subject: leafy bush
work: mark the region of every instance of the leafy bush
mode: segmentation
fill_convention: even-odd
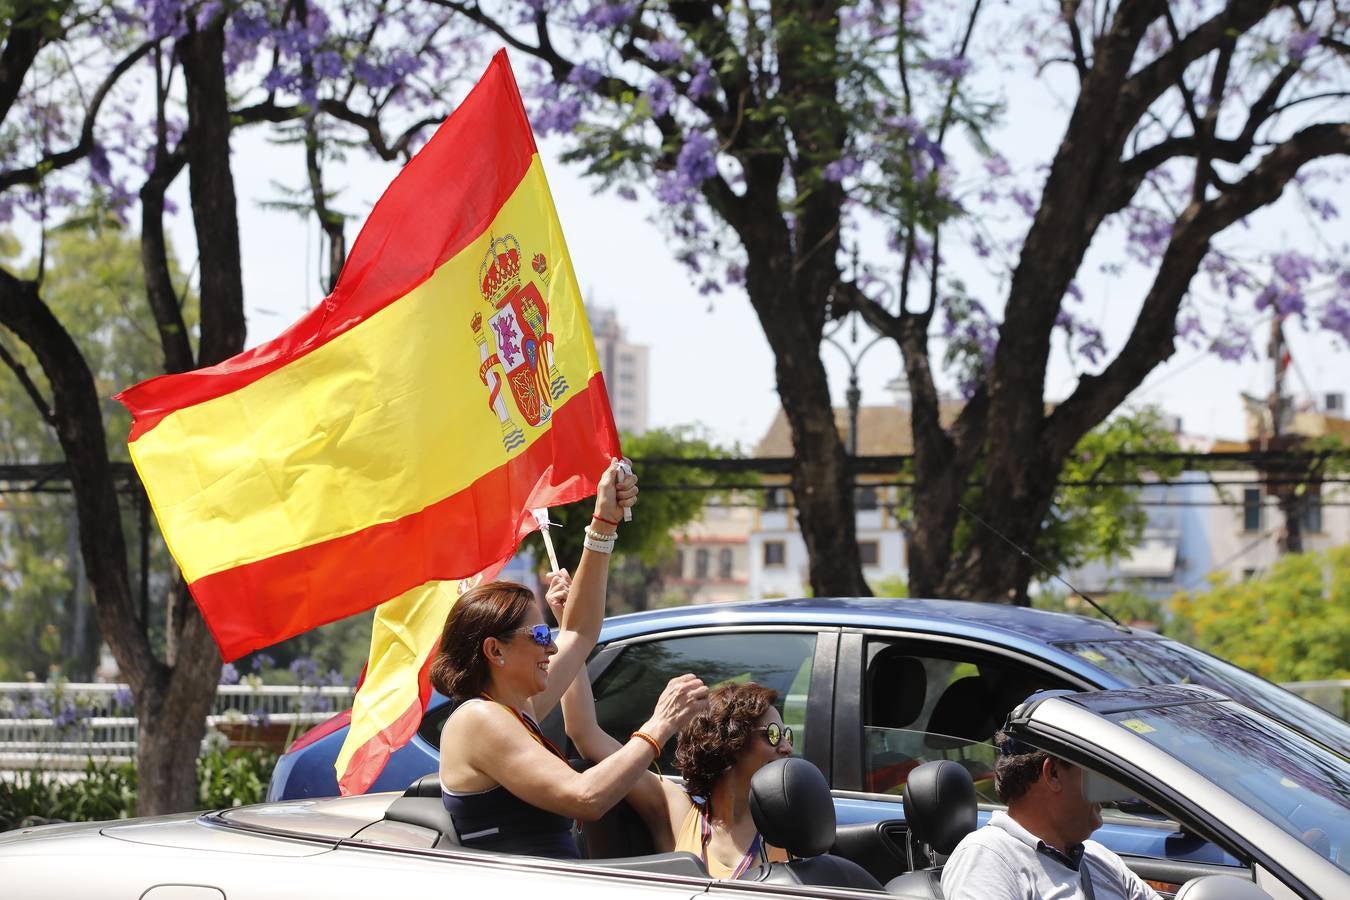
[[[90,760],[77,780],[64,781],[52,772],[38,769],[18,772],[0,779],[0,832],[19,827],[28,819],[71,821],[99,821],[136,816],[137,780],[134,766],[129,763],[118,764],[100,763]],[[264,749],[229,748],[207,752],[197,761],[199,809],[214,809],[262,802],[277,754]]]
[[[271,774],[278,756],[269,750],[258,748],[231,748],[207,753],[198,759],[198,800],[201,808],[213,809],[246,805],[263,801]]]
[[[29,817],[68,821],[94,821],[123,818],[135,815],[136,801],[136,772],[131,764],[114,765],[90,760],[78,780],[62,781],[49,772],[38,770],[21,771],[0,780],[0,831],[18,827]]]

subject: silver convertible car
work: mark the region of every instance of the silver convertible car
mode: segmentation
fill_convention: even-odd
[[[911,775],[904,794],[906,819],[837,827],[830,790],[819,770],[802,758],[786,758],[763,768],[752,784],[752,809],[765,839],[788,850],[793,859],[749,871],[736,881],[712,880],[694,855],[678,853],[566,862],[461,848],[439,798],[433,774],[400,793],[276,802],[221,811],[115,822],[43,826],[0,834],[0,895],[9,900],[55,898],[140,898],[144,900],[236,900],[240,898],[293,898],[298,892],[331,900],[372,897],[545,895],[556,898],[792,898],[860,896],[940,897],[940,863],[977,820],[977,797],[967,771],[950,759],[925,763],[960,775],[953,793],[949,779]],[[1350,761],[1267,718],[1201,686],[1158,687],[1036,696],[1014,709],[1007,726],[1023,740],[1089,768],[1114,798],[1107,815],[1160,831],[1168,842],[1209,841],[1226,851],[1227,864],[1186,863],[1177,898],[1350,898]],[[593,849],[603,844],[604,820],[583,826],[581,838]],[[1151,860],[1126,856],[1126,864],[1146,869]]]

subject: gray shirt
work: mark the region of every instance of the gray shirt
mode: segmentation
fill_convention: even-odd
[[[1084,885],[1085,876],[1090,879],[1092,900],[1160,900],[1159,895],[1139,879],[1113,852],[1093,841],[1085,841],[1080,852],[1067,856],[1050,847],[1001,810],[993,814],[987,825],[965,836],[942,869],[941,884],[946,900],[1087,900]]]

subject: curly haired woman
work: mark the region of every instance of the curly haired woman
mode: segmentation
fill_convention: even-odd
[[[626,797],[651,828],[657,851],[684,850],[699,856],[714,878],[735,878],[752,867],[767,861],[785,861],[788,855],[782,849],[765,844],[755,826],[749,808],[750,779],[764,764],[792,753],[792,734],[774,705],[778,693],[753,683],[727,684],[710,693],[706,709],[700,712],[679,732],[675,762],[684,779],[683,788],[649,772]],[[617,751],[621,745],[598,726],[588,679],[579,677],[562,698],[567,733],[583,756],[596,763]]]

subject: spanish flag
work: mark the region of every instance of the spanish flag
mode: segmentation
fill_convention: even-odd
[[[129,447],[167,542],[226,660],[390,600],[435,609],[442,622],[460,580],[500,566],[536,525],[530,509],[570,502],[594,493],[599,474],[621,452],[575,275],[519,93],[503,50],[474,89],[381,196],[356,241],[332,295],[278,338],[210,368],[148,380],[117,395],[134,415]]]

